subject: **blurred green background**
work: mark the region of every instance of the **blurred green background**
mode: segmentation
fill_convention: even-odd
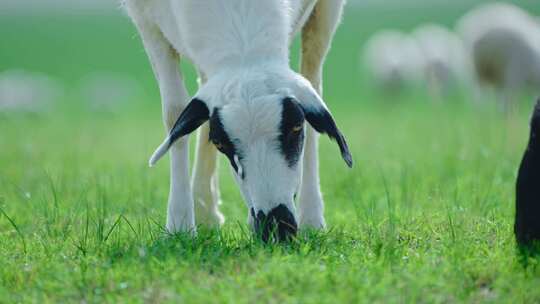
[[[394,28],[409,31],[423,23],[438,23],[452,28],[462,14],[484,1],[468,0],[350,0],[324,69],[324,97],[348,141],[356,164],[352,171],[346,168],[335,145],[326,138],[321,139],[321,183],[325,197],[328,232],[308,237],[291,246],[265,246],[251,240],[245,226],[246,209],[229,173],[227,162],[221,162],[222,210],[228,220],[220,232],[201,233],[199,238],[163,238],[168,187],[168,166],[164,160],[155,169],[147,169],[147,159],[164,136],[157,84],[135,29],[116,1],[99,0],[0,0],[0,76],[16,70],[40,74],[58,87],[59,94],[39,113],[0,112],[0,302],[181,302],[261,302],[363,302],[397,303],[412,302],[479,302],[539,303],[540,269],[524,271],[516,263],[513,240],[514,188],[516,172],[527,138],[527,122],[533,97],[526,93],[514,111],[503,112],[497,99],[487,96],[484,103],[473,102],[471,92],[459,92],[436,102],[428,92],[417,90],[393,95],[378,93],[359,57],[365,41],[380,29]],[[185,61],[182,65],[191,94],[197,89],[194,69]],[[511,1],[535,15],[540,15],[539,0]],[[26,89],[0,81],[1,94],[24,94]],[[292,63],[298,63],[298,41],[293,46]]]
[[[87,74],[97,71],[111,72],[131,77],[136,80],[143,94],[142,100],[158,103],[158,91],[147,59],[134,27],[115,1],[102,1],[95,2],[50,0],[46,1],[28,1],[8,0],[0,5],[0,71],[8,69],[22,69],[45,73],[64,82],[68,88],[73,87]],[[388,28],[411,30],[418,25],[429,22],[439,23],[452,28],[462,14],[476,5],[488,2],[475,0],[445,1],[397,0],[376,1],[349,0],[342,25],[336,35],[332,50],[325,65],[325,97],[333,102],[358,103],[369,101],[365,93],[369,83],[366,79],[366,74],[359,66],[359,53],[365,41],[379,29]],[[535,15],[540,15],[540,4],[533,0],[512,1]],[[191,93],[196,88],[193,70],[187,64],[183,65]],[[297,42],[292,52],[293,62],[297,63]]]

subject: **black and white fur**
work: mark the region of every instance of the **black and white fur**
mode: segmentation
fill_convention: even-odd
[[[153,166],[167,151],[171,152],[171,182],[166,227],[171,232],[196,232],[196,224],[219,225],[225,220],[217,208],[220,203],[216,159],[218,149],[228,158],[248,208],[248,219],[252,226],[268,237],[270,231],[261,222],[275,223],[276,237],[282,239],[295,233],[298,227],[324,228],[325,224],[318,169],[318,133],[325,133],[338,142],[342,156],[348,165],[352,167],[352,159],[345,141],[321,97],[322,77],[322,66],[341,16],[344,0],[204,0],[126,0],[125,5],[139,32],[158,81],[163,105],[163,116],[169,135],[149,161]],[[180,59],[188,59],[194,63],[200,75],[200,88],[193,98],[189,97],[177,66]],[[289,68],[289,46],[293,36],[298,32],[302,32],[302,76]],[[189,178],[188,135],[198,128],[199,132],[195,164],[191,183]],[[294,203],[294,195],[299,192],[298,212]]]
[[[538,100],[533,113],[530,124],[530,138],[519,169],[516,187],[516,213],[514,230],[515,230],[516,239],[519,245],[529,245],[535,241],[540,242],[540,100]]]

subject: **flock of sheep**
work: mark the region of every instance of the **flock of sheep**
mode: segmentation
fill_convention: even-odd
[[[394,30],[387,30],[377,33],[367,42],[363,55],[364,63],[368,67],[377,86],[385,91],[397,91],[412,85],[425,84],[428,90],[440,94],[456,88],[465,88],[474,89],[488,86],[500,90],[503,98],[511,97],[516,91],[540,89],[540,19],[511,4],[505,3],[492,3],[479,6],[466,14],[457,22],[455,32],[438,25],[430,24],[419,27],[409,34]]]
[[[459,86],[474,89],[490,86],[499,90],[504,101],[512,102],[516,93],[530,89],[540,94],[540,19],[511,4],[496,3],[481,6],[470,11],[458,21],[455,33],[441,26],[432,24],[421,26],[408,35],[394,30],[381,31],[368,41],[364,54],[365,64],[370,68],[373,78],[381,89],[387,92],[395,92],[407,87],[423,84],[433,93],[442,94]],[[537,137],[540,132],[540,100],[538,100],[531,119],[529,142],[520,166],[516,183],[516,209],[514,230],[517,242],[521,251],[526,253],[533,249],[534,242],[540,242],[540,222],[537,218],[540,214],[540,190],[538,186],[540,179],[540,142]]]
[[[62,100],[66,100],[70,98],[76,98],[81,101],[81,106],[88,110],[98,112],[118,112],[128,103],[144,95],[139,82],[129,75],[104,71],[98,71],[84,75],[71,86],[66,86],[64,82],[52,76],[43,73],[17,69],[0,71],[0,115],[18,112],[38,114],[49,111]]]

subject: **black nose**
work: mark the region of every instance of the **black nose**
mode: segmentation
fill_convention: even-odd
[[[279,241],[279,242],[288,241],[296,235],[297,231],[297,224],[293,215],[285,205],[281,204],[273,209],[266,215],[260,210],[256,215],[253,207],[251,210],[251,214],[254,219],[254,226],[256,234],[261,237],[263,241],[267,243],[272,239]]]

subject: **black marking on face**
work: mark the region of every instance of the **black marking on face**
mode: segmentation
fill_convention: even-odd
[[[304,140],[304,128],[303,128],[305,117],[304,112],[298,102],[292,98],[285,98],[282,102],[282,113],[279,138],[281,152],[282,152],[287,162],[289,167],[294,167],[298,162],[302,151]]]
[[[536,242],[540,243],[540,189],[538,186],[540,183],[540,140],[537,135],[540,135],[540,99],[536,105],[531,119],[530,128],[530,136],[528,145],[521,162],[516,183],[516,206],[514,231],[518,244],[524,248],[530,247]]]
[[[322,108],[317,108],[303,107],[306,119],[310,124],[317,132],[327,134],[329,137],[337,142],[343,159],[349,167],[352,167],[353,161],[346,140],[343,135],[338,128],[332,116],[326,109]]]
[[[234,157],[237,156],[239,162],[241,162],[242,156],[236,148],[235,145],[225,130],[223,126],[220,114],[220,109],[216,108],[213,112],[210,118],[210,124],[209,139],[216,147],[216,148],[228,158],[235,172],[239,173],[239,169]],[[245,172],[246,171],[242,170],[241,178],[244,179],[245,177]]]
[[[256,234],[261,237],[264,242],[268,243],[272,238],[280,242],[289,241],[297,234],[297,224],[293,215],[285,205],[280,204],[266,215],[260,210],[256,215],[253,207],[251,210],[251,214],[254,220],[254,226]]]

